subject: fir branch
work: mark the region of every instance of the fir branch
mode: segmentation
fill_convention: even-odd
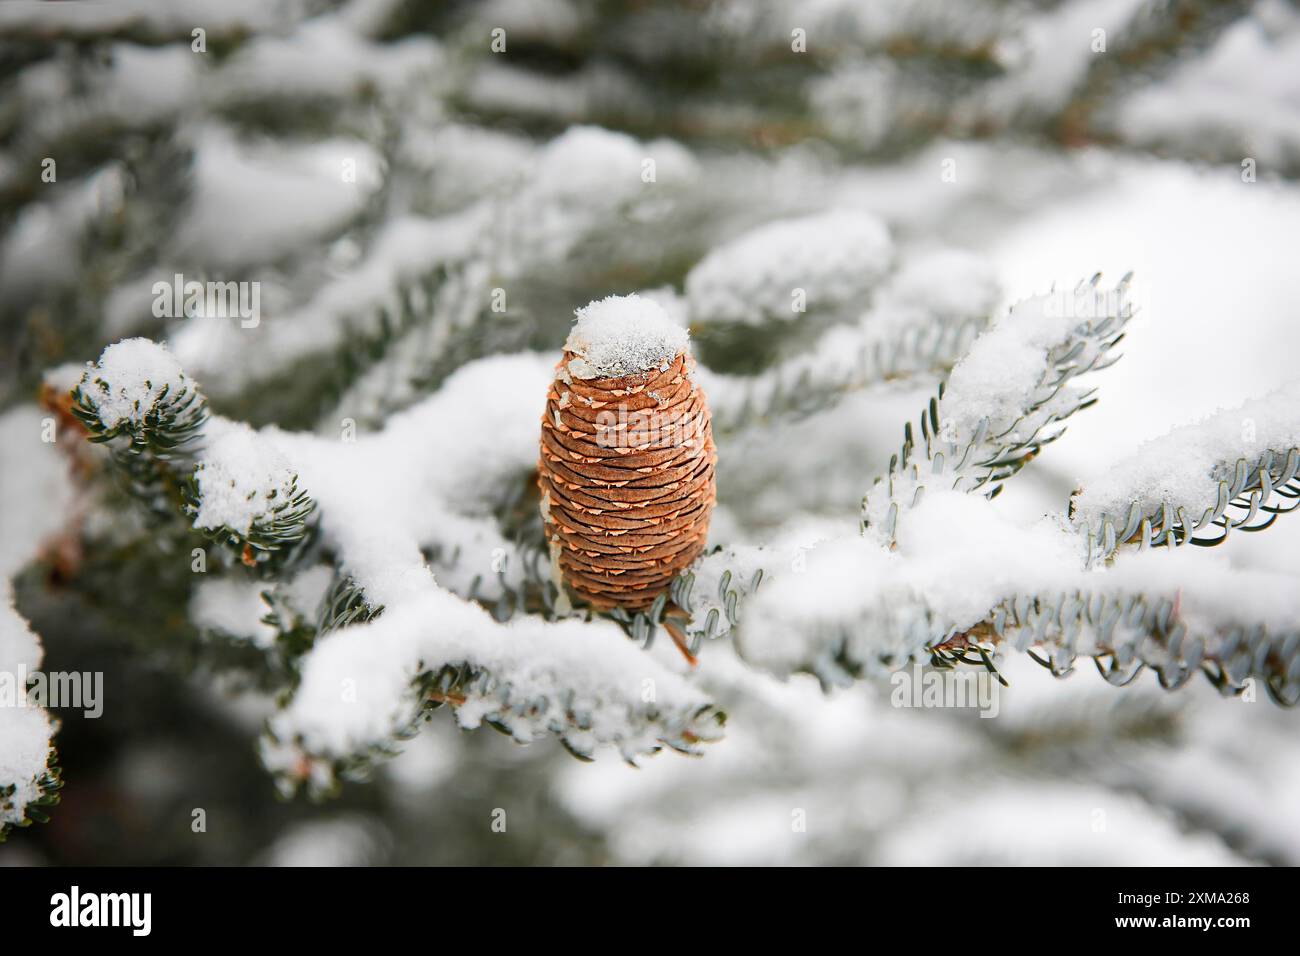
[[[846,335],[843,327],[828,333],[825,342],[836,346],[836,360],[826,363],[797,356],[753,377],[727,376],[703,372],[703,382],[710,402],[715,432],[723,434],[783,419],[798,419],[832,408],[847,394],[876,385],[927,373],[947,374],[987,323],[986,317],[954,322],[942,317],[925,317],[913,324],[879,334],[868,321]]]
[[[554,734],[578,756],[590,756],[598,745],[614,745],[629,762],[665,747],[687,753],[698,752],[698,744],[718,738],[725,718],[694,687],[608,628],[576,620],[548,623],[529,618],[507,628],[497,624],[485,612],[444,592],[434,591],[390,610],[371,622],[354,624],[320,641],[303,663],[302,682],[288,707],[271,721],[262,756],[288,790],[302,784],[326,792],[342,777],[356,776],[393,752],[394,744],[412,734],[431,709],[450,705],[462,727],[471,728],[487,723],[523,742]]]
[[[875,217],[859,211],[834,211],[767,223],[713,249],[686,275],[685,288],[692,324],[699,326],[715,323],[738,323],[755,328],[806,321],[811,315],[854,312],[888,272],[895,252],[887,226]]]
[[[757,374],[745,377],[701,371],[714,418],[715,432],[723,432],[781,417],[800,417],[834,406],[844,394],[869,386],[928,373],[947,374],[987,324],[1000,292],[992,267],[982,258],[962,250],[942,248],[910,255],[874,289],[884,265],[879,264],[864,278],[837,274],[824,263],[818,268],[832,280],[833,295],[809,303],[809,315],[800,317],[800,326],[810,319],[828,325],[810,347]],[[805,280],[793,272],[759,286],[762,294],[771,298],[774,284],[786,297]],[[693,328],[711,320],[694,301],[691,312]],[[734,289],[696,297],[729,299],[740,294]],[[870,250],[865,262],[884,257],[879,250]],[[837,263],[841,269],[862,264],[851,260]],[[866,284],[871,293],[852,294]],[[752,352],[753,334],[745,338]]]
[[[316,618],[315,631],[317,635],[324,635],[341,628],[375,619],[384,611],[383,605],[373,605],[366,599],[364,591],[352,576],[335,572],[330,586],[323,597]]]
[[[288,461],[271,444],[247,426],[221,420],[211,443],[184,487],[183,512],[201,532],[233,549],[249,568],[268,563],[275,555],[287,552],[307,538],[316,502],[298,483],[298,476]]]
[[[207,417],[206,403],[202,395],[161,347],[142,339],[129,339],[106,349],[99,362],[89,368],[74,391],[72,411],[90,433],[90,440],[102,443],[124,437],[135,453],[148,453],[167,461],[191,457]],[[141,365],[133,367],[132,360],[140,361]],[[143,365],[152,361],[152,368]]]
[[[774,549],[744,548],[732,546],[714,548],[674,582],[670,594],[674,605],[687,615],[688,619],[682,627],[689,641],[689,649],[692,654],[697,653],[703,641],[725,636],[739,626],[743,601],[759,589],[771,564],[777,561],[777,553]]]
[[[49,819],[46,809],[59,803],[64,784],[55,749],[51,746],[49,759],[45,769],[35,780],[36,796],[20,807],[14,802],[18,789],[16,782],[0,786],[0,844],[4,843],[13,829],[30,827],[34,823],[46,823]]]
[[[1188,543],[1209,547],[1224,542],[1233,531],[1253,532],[1263,530],[1300,505],[1300,424],[1295,411],[1300,399],[1300,381],[1261,399],[1217,414],[1201,422],[1179,428],[1143,447],[1138,453],[1116,464],[1105,476],[1072,496],[1070,511],[1075,527],[1086,536],[1088,563],[1108,562],[1124,546],[1174,548]]]
[[[1092,657],[1101,675],[1114,686],[1127,686],[1143,668],[1151,668],[1165,690],[1177,690],[1199,672],[1226,696],[1240,694],[1252,679],[1263,684],[1274,701],[1289,708],[1300,702],[1300,627],[1271,630],[1263,624],[1250,623],[1248,614],[1234,622],[1211,624],[1188,622],[1180,612],[1181,596],[1163,597],[1153,595],[1074,591],[1048,598],[1024,596],[998,606],[978,637],[993,643],[1004,640],[1062,678],[1072,672],[1078,656]],[[963,634],[940,645],[948,648],[971,639]]]
[[[1266,452],[1252,463],[1241,457],[1229,468],[1230,478],[1220,479],[1214,504],[1206,506],[1197,518],[1191,518],[1185,507],[1174,508],[1167,502],[1160,505],[1158,510],[1147,514],[1139,502],[1133,501],[1123,524],[1107,515],[1100,518],[1096,530],[1089,528],[1089,562],[1103,561],[1113,556],[1122,545],[1136,544],[1138,551],[1150,547],[1175,547],[1188,543],[1200,546],[1215,546],[1227,540],[1231,531],[1256,532],[1270,528],[1280,515],[1295,511],[1300,504],[1300,448],[1291,448],[1282,455]],[[1198,536],[1195,532],[1216,527],[1220,533]]]
[[[902,450],[891,458],[887,474],[877,480],[863,500],[863,528],[893,546],[900,510],[919,506],[928,488],[950,488],[994,498],[1006,482],[1062,433],[1064,420],[1095,402],[1094,392],[1072,388],[1072,380],[1084,373],[1106,368],[1119,358],[1110,352],[1123,336],[1123,329],[1132,314],[1127,298],[1129,275],[1123,278],[1112,294],[1098,291],[1099,274],[1065,298],[1052,294],[1024,301],[981,336],[919,419],[923,447],[917,448],[911,423],[905,425]],[[1001,368],[1005,356],[1019,354],[1024,360],[1013,369]]]
[[[1019,594],[999,603],[975,626],[956,628],[944,607],[933,605],[923,592],[873,588],[873,597],[840,613],[814,616],[798,622],[798,641],[790,641],[793,629],[763,617],[761,628],[751,627],[740,635],[739,648],[750,662],[781,673],[796,671],[814,674],[826,687],[846,685],[864,677],[882,677],[912,661],[927,658],[938,667],[973,665],[997,672],[994,655],[1000,647],[1026,654],[1060,678],[1073,674],[1079,658],[1092,658],[1101,676],[1120,688],[1132,682],[1144,668],[1152,669],[1164,690],[1179,690],[1198,672],[1225,695],[1239,695],[1253,683],[1262,684],[1275,703],[1290,708],[1300,701],[1300,631],[1291,625],[1277,628],[1246,610],[1216,615],[1187,610],[1188,596],[1124,591],[1122,583],[1104,583],[1087,590],[1069,590],[1047,597]]]
[[[173,515],[182,498],[182,483],[201,447],[209,412],[204,397],[165,350],[144,339],[130,339],[106,348],[98,363],[89,367],[72,393],[71,413],[82,423],[91,442],[107,445],[129,491],[157,516]]]
[[[373,319],[352,324],[332,366],[336,371],[329,392],[330,406],[319,420],[321,429],[336,429],[340,420],[349,418],[365,427],[377,427],[391,414],[409,406],[440,384],[439,370],[456,369],[466,360],[499,350],[484,347],[499,331],[491,322],[505,317],[489,310],[492,291],[487,272],[477,260],[458,263],[440,263],[426,274],[398,282],[390,304],[379,305]]]
[[[309,494],[299,488],[295,474],[285,490],[273,489],[267,492],[268,504],[244,527],[235,527],[225,522],[201,529],[208,538],[230,547],[246,565],[252,566],[267,561],[273,553],[282,551],[304,541],[309,529],[308,521],[316,506]],[[203,508],[203,496],[200,490],[200,481],[205,471],[201,462],[195,477],[184,485],[184,514],[197,520]]]

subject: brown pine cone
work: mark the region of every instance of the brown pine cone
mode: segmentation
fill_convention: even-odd
[[[580,310],[549,390],[542,425],[539,471],[543,520],[553,559],[571,593],[596,607],[637,609],[647,607],[703,550],[715,497],[715,450],[705,395],[692,379],[693,366],[684,331],[649,299],[613,296]]]

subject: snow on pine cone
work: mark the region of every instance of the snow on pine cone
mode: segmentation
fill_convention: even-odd
[[[703,550],[715,497],[715,450],[706,398],[694,381],[686,331],[649,298],[611,296],[580,309],[549,389],[542,424],[539,470],[542,515],[554,565],[571,593],[596,607],[646,608]]]

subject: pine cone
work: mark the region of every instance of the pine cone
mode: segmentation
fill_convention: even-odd
[[[686,332],[649,299],[613,296],[580,310],[549,390],[542,425],[539,471],[543,520],[553,559],[571,593],[598,608],[646,608],[702,552],[715,499],[715,450],[705,395],[693,380],[694,363],[688,351]]]

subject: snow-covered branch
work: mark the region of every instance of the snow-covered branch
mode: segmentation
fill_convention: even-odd
[[[1094,402],[1093,392],[1073,385],[1076,376],[1112,365],[1119,357],[1111,353],[1131,315],[1127,276],[1113,291],[1098,288],[1098,276],[1069,293],[1053,292],[1020,302],[981,335],[920,418],[921,446],[917,447],[910,422],[906,427],[902,451],[891,459],[888,474],[878,479],[863,501],[863,522],[869,533],[888,545],[895,539],[900,510],[918,506],[928,489],[954,488],[991,497],[1048,443],[1060,435],[1065,419]]]
[[[602,745],[612,745],[629,761],[665,747],[694,754],[699,743],[719,738],[724,718],[692,684],[631,642],[613,625],[570,620],[552,623],[529,617],[501,626],[484,610],[434,589],[386,611],[371,623],[351,625],[328,636],[303,661],[301,683],[286,710],[274,719],[262,751],[269,767],[285,774],[286,781],[328,785],[338,773],[353,774],[412,733],[430,708],[451,705],[461,726],[470,730],[486,723],[524,743],[555,733],[573,753],[586,758]]]
[[[1241,693],[1260,683],[1277,703],[1290,707],[1300,703],[1300,628],[1295,624],[1300,607],[1294,599],[1294,583],[1288,576],[1235,573],[1220,569],[1209,575],[1180,567],[1181,576],[1140,592],[1143,576],[1105,574],[1099,587],[1038,597],[1022,596],[999,607],[990,620],[986,639],[1007,640],[1018,650],[1041,649],[1034,657],[1060,677],[1070,673],[1080,655],[1093,658],[1100,673],[1111,683],[1122,687],[1134,679],[1143,668],[1151,668],[1164,688],[1175,691],[1200,672],[1225,694]]]
[[[1127,280],[1112,292],[1102,292],[1095,279],[1067,296],[1043,296],[1021,303],[977,340],[921,422],[926,451],[921,464],[909,463],[913,436],[865,504],[865,534],[762,549],[722,549],[706,557],[680,584],[673,597],[692,617],[685,631],[697,639],[733,632],[746,661],[779,674],[805,670],[832,684],[889,671],[924,656],[991,667],[999,646],[1039,650],[1054,672],[1068,673],[1078,655],[1092,656],[1109,680],[1123,683],[1147,665],[1172,689],[1200,670],[1226,691],[1240,690],[1248,677],[1262,681],[1276,700],[1291,705],[1300,693],[1300,641],[1293,622],[1299,609],[1233,598],[1234,577],[1212,567],[1208,575],[1179,564],[1177,578],[1148,563],[1119,575],[1089,567],[1125,540],[1180,543],[1203,524],[1249,528],[1261,510],[1284,511],[1300,461],[1295,410],[1294,387],[1161,439],[1074,498],[1071,521],[1059,514],[1027,528],[1010,524],[989,509],[986,499],[1061,431],[1058,423],[1092,402],[1092,393],[1073,386],[1075,376],[1109,365],[1128,318]],[[1250,586],[1274,593],[1286,585],[1252,578]],[[1231,501],[1246,514],[1234,520],[1222,514]],[[1199,524],[1187,523],[1188,502],[1196,502]],[[899,501],[909,506],[908,521],[898,522]],[[1111,513],[1127,514],[1123,534]],[[1078,528],[1090,541],[1086,562]],[[1253,458],[1239,458],[1245,441]]]
[[[85,427],[91,442],[106,444],[128,490],[156,516],[164,517],[172,513],[181,500],[183,482],[192,471],[209,416],[206,400],[172,355],[144,338],[125,340],[106,348],[99,361],[88,366],[71,395],[71,412]]]
[[[806,351],[800,352],[753,376],[725,375],[704,369],[700,373],[714,411],[716,429],[730,429],[787,414],[806,414],[826,407],[853,390],[919,373],[947,373],[987,323],[1000,293],[988,262],[973,254],[955,249],[936,249],[907,255],[899,268],[882,281],[871,272],[874,297],[864,292],[849,301],[836,300],[828,306],[830,324]],[[790,290],[799,290],[797,275],[786,275],[785,308],[790,306]],[[707,323],[709,316],[692,301],[691,323]],[[853,276],[839,275],[835,285],[853,288]],[[782,286],[770,281],[765,288]]]
[[[901,527],[894,551],[887,551],[869,537],[846,536],[770,555],[760,589],[743,604],[735,640],[747,663],[781,675],[799,671],[815,674],[824,684],[839,685],[861,677],[880,677],[916,659],[994,667],[996,654],[1028,652],[1060,677],[1071,672],[1078,657],[1092,657],[1108,681],[1123,686],[1145,667],[1156,673],[1163,688],[1178,689],[1199,671],[1224,693],[1241,693],[1252,679],[1287,707],[1300,701],[1300,600],[1288,575],[1235,572],[1185,553],[1176,560],[1157,554],[1134,556],[1122,569],[1084,568],[1073,530],[1057,516],[1025,528],[1000,517],[981,498],[950,490],[932,492]]]
[[[465,728],[488,722],[524,741],[552,732],[582,756],[598,745],[614,745],[628,760],[665,746],[684,751],[718,736],[723,718],[692,685],[608,625],[527,617],[506,624],[436,583],[424,552],[458,555],[479,570],[469,582],[453,560],[447,567],[451,581],[475,591],[490,566],[506,588],[506,542],[489,513],[511,484],[523,483],[536,455],[536,404],[552,371],[542,356],[522,355],[489,359],[462,369],[440,392],[394,419],[377,435],[326,437],[250,427],[221,418],[209,420],[184,509],[193,526],[243,547],[243,563],[250,565],[307,534],[306,518],[315,510],[323,547],[349,586],[318,593],[314,641],[294,663],[300,679],[291,703],[274,724],[264,752],[269,764],[295,781],[329,779],[389,750],[430,704],[450,704]],[[187,379],[164,348],[141,339],[109,348],[91,375],[103,416],[122,406],[124,422],[149,421],[149,436],[165,435],[189,407],[165,404]],[[201,627],[271,647],[279,633],[309,625],[295,578],[284,594],[268,591],[271,626],[251,591],[234,603],[228,587],[203,587],[192,608]],[[321,583],[309,564],[312,586]]]
[[[1183,426],[1147,444],[1076,494],[1071,503],[1072,520],[1087,536],[1089,561],[1105,561],[1123,545],[1134,544],[1140,549],[1194,544],[1211,545],[1224,541],[1233,530],[1256,531],[1269,527],[1279,516],[1295,509],[1300,495],[1300,382],[1294,382],[1264,398],[1222,411],[1201,422]]]
[[[714,249],[687,274],[684,284],[692,322],[700,326],[728,322],[755,325],[806,320],[805,316],[857,310],[890,268],[894,250],[886,225],[873,216],[855,212],[829,212],[766,224]]]
[[[0,571],[0,842],[12,826],[24,826],[41,817],[41,807],[56,802],[60,781],[52,739],[58,723],[37,701],[27,698],[27,677],[41,667],[44,651],[41,640],[15,606],[13,578],[65,524],[72,494],[67,465],[54,444],[41,439],[45,424],[35,408],[24,406],[0,415],[0,445],[23,466],[0,469]]]

